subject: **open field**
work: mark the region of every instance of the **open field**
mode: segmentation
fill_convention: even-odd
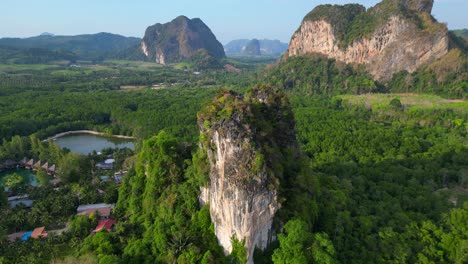
[[[449,99],[445,99],[437,95],[406,93],[392,93],[388,94],[373,94],[351,95],[340,95],[339,97],[345,101],[353,105],[362,105],[369,109],[378,110],[385,110],[390,107],[390,101],[395,98],[399,99],[404,108],[408,110],[417,108],[422,109],[451,109],[463,112],[468,112],[468,100],[463,100],[459,99],[455,100]]]

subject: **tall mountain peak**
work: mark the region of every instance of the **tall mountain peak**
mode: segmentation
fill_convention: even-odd
[[[143,39],[141,43],[141,50],[146,57],[150,60],[162,64],[174,63],[183,61],[190,60],[195,56],[209,56],[215,58],[221,58],[225,57],[223,46],[219,42],[206,24],[199,18],[190,19],[185,16],[179,16],[170,22],[163,24],[158,23],[147,28]]]
[[[321,54],[333,59],[352,64],[361,64],[365,65],[369,73],[377,80],[385,81],[391,79],[393,74],[403,70],[413,72],[421,66],[430,64],[447,53],[449,48],[449,34],[446,26],[437,22],[430,14],[434,0],[385,0],[368,9],[358,4],[336,5],[320,5],[306,15],[301,25],[292,38],[285,57],[310,54]]]
[[[287,180],[296,176],[291,166],[298,158],[299,153],[295,135],[293,114],[286,97],[283,93],[270,87],[259,86],[249,90],[245,96],[232,91],[228,91],[220,94],[202,111],[198,115],[198,122],[201,134],[200,139],[201,150],[205,152],[210,165],[210,173],[207,185],[202,188],[200,198],[203,204],[209,204],[210,214],[219,243],[224,248],[226,255],[232,251],[232,237],[240,241],[244,240],[247,251],[247,263],[253,263],[253,255],[255,248],[265,249],[275,237],[275,231],[273,227],[273,220],[281,205],[278,196],[280,184]]]

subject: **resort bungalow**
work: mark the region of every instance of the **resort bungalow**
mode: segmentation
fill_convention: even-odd
[[[49,163],[47,162],[46,162],[40,167],[43,169],[46,171],[47,171],[49,167]]]
[[[33,168],[32,166],[33,171],[36,171],[41,168],[43,164],[41,160],[39,160],[34,164]]]
[[[48,234],[45,230],[45,228],[44,226],[42,227],[37,228],[32,231],[31,238],[36,239],[43,238],[47,238]]]
[[[49,169],[46,169],[48,175],[52,176],[56,174],[57,169],[55,164],[53,164],[49,167],[47,168]]]
[[[109,232],[113,231],[113,229],[115,225],[116,221],[112,219],[107,219],[105,220],[99,220],[98,222],[98,226],[97,224],[96,228],[91,232],[94,233],[94,234],[100,231],[105,229]]]
[[[20,161],[20,165],[23,167],[25,167],[25,166],[28,161],[29,160],[25,157]]]
[[[37,160],[33,159],[31,159],[25,163],[25,168],[28,169],[32,169]]]

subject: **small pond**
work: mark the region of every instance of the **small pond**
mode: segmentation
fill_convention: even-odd
[[[3,187],[3,177],[10,174],[16,173],[22,176],[25,182],[27,182],[32,186],[38,186],[39,184],[37,180],[33,171],[22,168],[17,168],[19,169],[12,169],[1,172],[0,173],[0,183]]]
[[[71,134],[60,137],[54,141],[62,148],[68,148],[73,152],[86,155],[94,151],[99,152],[106,148],[127,148],[134,149],[134,145],[133,140],[129,139],[123,139],[119,138],[107,137],[96,135],[88,134],[82,133],[84,134]]]

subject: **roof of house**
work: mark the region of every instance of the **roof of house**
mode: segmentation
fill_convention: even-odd
[[[8,241],[13,242],[14,242],[19,239],[20,239],[24,236],[26,232],[20,232],[16,233],[10,234],[7,236]]]
[[[107,159],[103,162],[106,164],[113,164],[115,161],[115,159]]]
[[[84,215],[88,216],[92,214],[93,213],[98,212],[99,216],[105,217],[109,217],[111,213],[112,208],[110,207],[106,207],[102,208],[89,209],[79,212],[78,215]]]
[[[49,167],[49,166],[48,162],[45,162],[42,166],[43,169],[47,170]]]
[[[115,207],[115,204],[111,204],[101,203],[99,204],[95,204],[81,205],[77,208],[77,212],[79,213],[86,210],[93,209],[94,211],[100,208],[111,208],[111,209]]]
[[[17,200],[24,199],[29,197],[29,195],[25,194],[26,195],[21,195],[11,196],[7,198],[8,201],[12,201]]]
[[[36,167],[41,167],[42,163],[42,161],[41,160],[37,161],[34,165]]]
[[[48,236],[48,234],[45,230],[45,229],[44,225],[43,227],[39,227],[33,230],[31,236],[31,238],[37,239],[38,238],[44,238]]]
[[[56,170],[56,166],[57,165],[53,164],[46,170],[51,171],[55,171]]]
[[[96,164],[96,167],[101,168],[112,168],[113,166],[113,164],[112,163],[108,163],[100,162]]]
[[[107,231],[111,231],[112,226],[116,224],[115,220],[111,219],[107,219],[105,220],[99,220],[98,223],[97,227],[93,230],[94,233],[98,232],[104,229],[104,227]]]
[[[31,159],[25,164],[32,166],[34,165],[35,161],[35,159]]]
[[[29,208],[31,208],[33,204],[33,200],[27,199],[16,199],[18,200],[14,200],[8,201],[9,206],[13,208],[14,208],[22,204],[26,207]]]
[[[29,239],[30,236],[31,238],[31,236],[33,232],[34,231],[27,231],[29,232],[25,232],[21,238],[22,241],[25,241]]]

